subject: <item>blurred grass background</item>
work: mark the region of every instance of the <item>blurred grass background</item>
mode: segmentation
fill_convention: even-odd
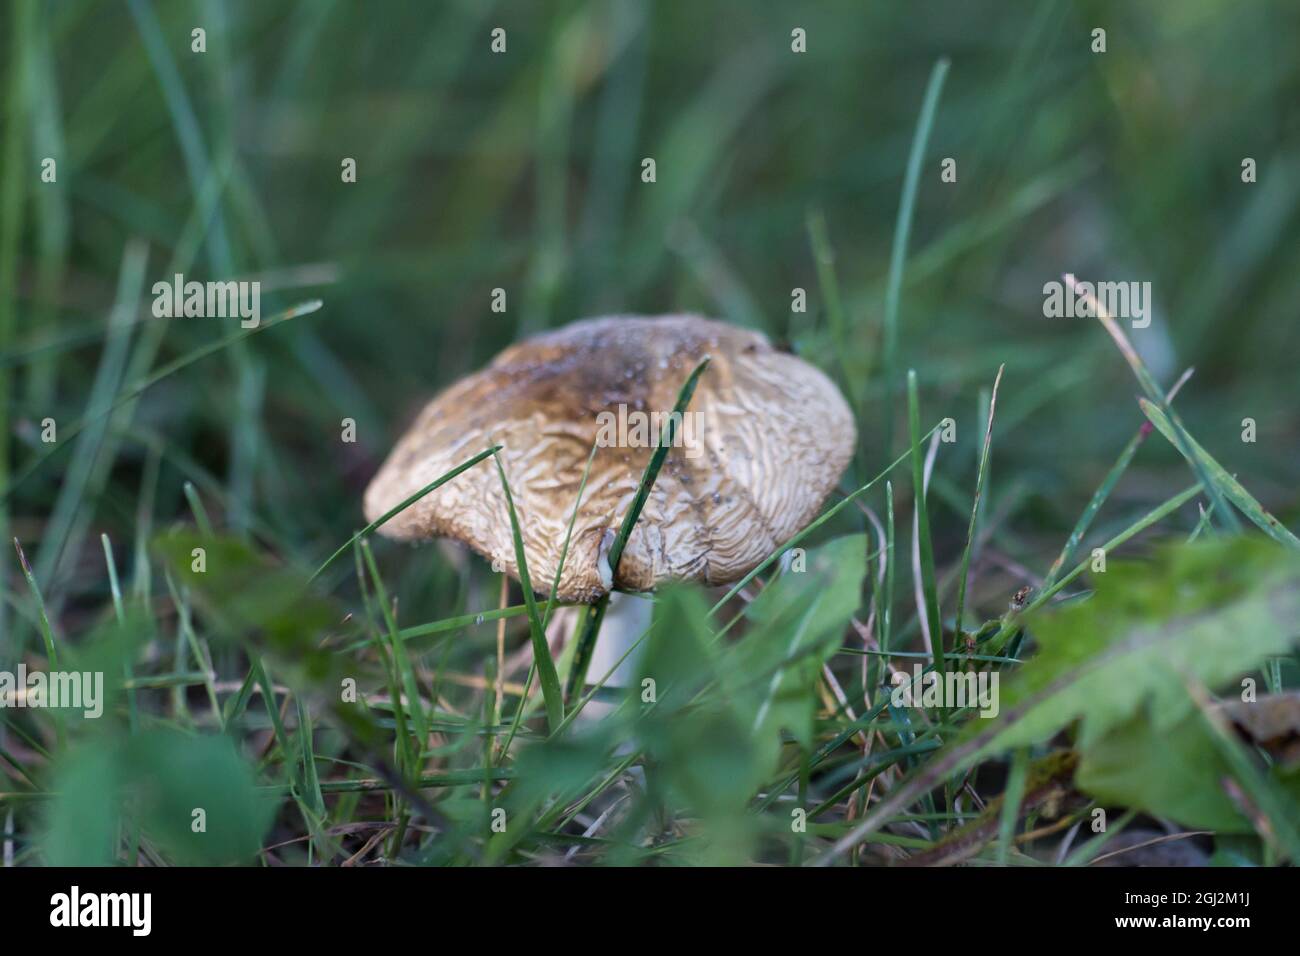
[[[361,490],[422,401],[521,336],[592,314],[697,311],[761,329],[832,374],[859,408],[862,451],[844,487],[860,485],[904,447],[902,369],[918,368],[925,419],[956,418],[959,445],[941,449],[930,504],[940,564],[950,565],[964,540],[981,420],[981,395],[1005,361],[986,516],[995,574],[973,597],[985,613],[1000,613],[1026,568],[1044,569],[1121,447],[1141,422],[1131,375],[1095,321],[1043,318],[1042,285],[1061,276],[1152,282],[1156,321],[1132,338],[1163,385],[1196,366],[1177,403],[1190,430],[1286,524],[1300,519],[1300,414],[1295,399],[1300,279],[1300,9],[1294,3],[948,2],[794,4],[601,2],[38,2],[14,0],[1,13],[0,382],[5,535],[25,542],[60,640],[86,633],[110,608],[99,534],[109,534],[129,588],[149,573],[142,551],[154,530],[191,516],[182,485],[193,481],[217,521],[310,568],[361,525]],[[149,287],[179,271],[188,279],[261,278],[264,316],[316,297],[322,310],[250,338],[159,383],[41,462],[40,422],[50,416],[63,429],[163,364],[234,330],[216,319],[152,320]],[[376,549],[408,623],[495,606],[496,581],[435,549]],[[891,450],[885,446],[882,324],[901,185],[927,81],[941,57],[951,62],[923,159],[901,297]],[[1188,481],[1185,466],[1165,443],[1148,442],[1095,531],[1100,538]],[[16,561],[5,561],[0,660],[35,646],[38,624]],[[844,330],[837,336],[809,238],[822,216],[843,301]],[[494,641],[490,623],[443,647],[449,662],[482,654]],[[942,157],[957,159],[957,183],[940,183]],[[808,290],[809,312],[791,313],[792,288]],[[1258,183],[1241,183],[1242,158],[1258,161]],[[341,419],[356,419],[358,443],[340,442]],[[641,158],[656,159],[657,183],[640,182]],[[1258,421],[1258,442],[1240,442],[1243,417]],[[1107,30],[1107,53],[1090,51],[1092,28]],[[57,183],[40,181],[43,158],[57,159]],[[790,52],[794,27],[807,30],[807,53]],[[507,52],[490,52],[493,28],[507,30]],[[357,183],[341,182],[342,159],[356,159]],[[488,308],[496,287],[509,296],[505,314]],[[191,52],[193,28],[206,29],[206,53]]]

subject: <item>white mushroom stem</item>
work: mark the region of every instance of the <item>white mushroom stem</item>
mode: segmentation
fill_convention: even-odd
[[[613,674],[604,683],[605,688],[625,688],[636,683],[639,675],[638,663],[644,652],[644,642],[632,650],[637,641],[650,627],[653,607],[650,598],[631,593],[611,592],[608,606],[593,650],[586,681],[591,685],[600,681],[614,668]],[[593,699],[582,711],[582,719],[599,719],[609,714],[616,705]]]

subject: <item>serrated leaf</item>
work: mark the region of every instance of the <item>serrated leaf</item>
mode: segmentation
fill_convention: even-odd
[[[1007,728],[995,736],[987,749],[1002,749],[1042,741],[1076,721],[1081,721],[1079,743],[1085,747],[1110,729],[1131,719],[1145,703],[1155,731],[1171,729],[1194,708],[1185,686],[1188,676],[1212,688],[1261,665],[1267,657],[1285,652],[1294,643],[1300,612],[1300,562],[1287,552],[1259,539],[1235,538],[1162,549],[1151,562],[1111,562],[1108,572],[1095,575],[1097,590],[1091,599],[1029,616],[1027,625],[1039,644],[1038,654],[1004,685],[1000,711],[1010,717]]]

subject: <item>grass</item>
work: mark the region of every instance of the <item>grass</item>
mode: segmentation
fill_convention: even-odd
[[[321,575],[330,564],[353,546],[419,500],[468,469],[489,457],[494,457],[501,446],[497,445],[488,448],[435,479],[354,534],[351,538],[332,553],[313,573],[310,580],[314,580]],[[191,497],[193,486],[187,483],[185,490],[187,497]],[[201,528],[208,524],[205,517],[198,519]]]
[[[610,580],[615,581],[624,551],[660,471],[676,439],[676,433],[702,375],[708,366],[710,360],[707,356],[696,365],[681,387],[673,409],[665,420],[656,446],[639,481],[628,509],[610,546],[608,557]],[[584,616],[582,629],[577,640],[567,696],[571,696],[575,690],[582,687],[610,598],[606,595],[600,598]]]
[[[943,622],[940,615],[935,576],[933,547],[926,496],[926,483],[923,477],[922,441],[916,372],[910,369],[907,380],[909,429],[911,437],[912,487],[916,520],[914,528],[919,555],[920,586],[924,601],[923,607],[929,626],[935,667],[941,675],[945,670]]]
[[[0,250],[0,530],[21,544],[1,573],[0,670],[102,669],[109,691],[102,720],[71,710],[0,710],[0,815],[14,814],[3,841],[16,864],[466,865],[893,864],[909,858],[1008,866],[1142,859],[1115,836],[1173,831],[1215,862],[1296,862],[1294,773],[1224,723],[1214,705],[1257,677],[1267,695],[1296,689],[1295,634],[1249,614],[1289,593],[1300,508],[1291,385],[1298,332],[1278,320],[1295,302],[1300,228],[1295,132],[1267,121],[1266,103],[1295,99],[1276,8],[1197,15],[1105,4],[1113,51],[1098,58],[1072,5],[976,3],[904,13],[837,2],[798,9],[810,52],[789,53],[790,14],[725,0],[692,13],[672,5],[552,3],[368,16],[345,5],[232,3],[211,14],[206,55],[189,51],[189,7],[134,0],[122,11],[18,2],[4,12]],[[554,580],[532,582],[519,524],[529,505],[487,446],[369,525],[360,517],[363,489],[420,402],[523,336],[588,314],[697,310],[756,328],[832,376],[851,402],[860,435],[850,467],[817,516],[729,587],[654,593],[654,622],[632,650],[640,680],[626,689],[588,668],[606,602],[575,608],[556,594],[591,472],[561,477],[575,492]],[[1097,790],[1086,773],[1064,776],[1054,815],[1041,797],[1057,761],[1097,762],[1118,736],[1071,727],[1004,748],[997,735],[1025,731],[1056,698],[1031,680],[1048,635],[1111,601],[1129,609],[1115,633],[1221,616],[1234,622],[1208,659],[1232,680],[1185,679],[1176,729],[1199,734],[1196,764],[1217,768],[1245,809],[1206,821],[1150,789]],[[520,575],[506,582],[463,551],[396,546],[376,534],[398,513],[491,458],[503,486]],[[261,278],[267,315],[258,328],[151,316],[150,287],[180,271],[195,279]],[[1154,280],[1156,321],[1130,332],[1119,318],[1044,320],[1040,285],[1062,275]],[[969,705],[898,706],[897,681],[996,672],[1012,705],[990,722]],[[210,800],[209,819],[244,821],[201,837],[171,833],[156,813],[111,811],[110,781]],[[673,442],[666,435],[629,500],[608,558],[614,573]],[[1187,591],[1156,588],[1180,563],[1247,548]],[[1268,632],[1290,644],[1257,660],[1247,639]],[[683,410],[711,375],[702,362],[677,396]],[[1240,152],[1260,160],[1259,183],[1239,182]],[[486,33],[501,18],[510,52],[491,54]],[[915,514],[916,567],[896,532]],[[39,179],[43,155],[58,154],[58,182]],[[1096,807],[1112,816],[1105,834],[1086,829]],[[1095,663],[1079,634],[1077,680]],[[358,182],[339,180],[341,158],[357,159]],[[761,434],[780,453],[804,436]],[[657,182],[640,181],[641,158],[656,158]],[[958,182],[940,180],[939,159],[952,156]],[[1258,441],[1241,441],[1242,418],[1258,422]]]
[[[891,251],[883,324],[885,403],[885,423],[883,445],[886,458],[892,449],[892,397],[897,389],[899,316],[903,279],[921,169],[943,85],[949,68],[949,60],[941,59],[934,65],[919,114],[906,169]]]
[[[520,585],[523,592],[528,615],[534,666],[538,674],[549,724],[553,732],[564,719],[564,701],[557,672],[547,642],[542,616],[538,609],[527,564],[526,555],[518,518],[507,478],[499,458],[493,456],[500,477],[508,510]]]
[[[998,389],[1005,366],[1000,366],[988,402],[987,424],[981,448],[974,495],[967,531],[965,548],[962,552],[954,617],[955,628],[960,635],[964,624],[965,597],[968,585],[970,565],[988,470]]]

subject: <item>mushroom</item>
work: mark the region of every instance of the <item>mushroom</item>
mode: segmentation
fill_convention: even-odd
[[[762,334],[694,315],[611,317],[580,321],[510,346],[484,369],[461,380],[427,404],[381,468],[364,495],[367,520],[375,520],[431,481],[490,444],[496,444],[515,502],[531,580],[547,591],[554,578],[588,456],[596,449],[557,590],[562,601],[594,602],[613,589],[645,592],[672,578],[720,586],[738,581],[813,518],[852,455],[856,439],[853,414],[833,383],[813,365],[777,349]],[[381,526],[382,534],[406,541],[448,536],[464,543],[518,578],[510,519],[496,469],[475,467],[430,493]],[[684,380],[706,355],[711,360],[676,431],[677,435],[614,573],[607,556]]]

